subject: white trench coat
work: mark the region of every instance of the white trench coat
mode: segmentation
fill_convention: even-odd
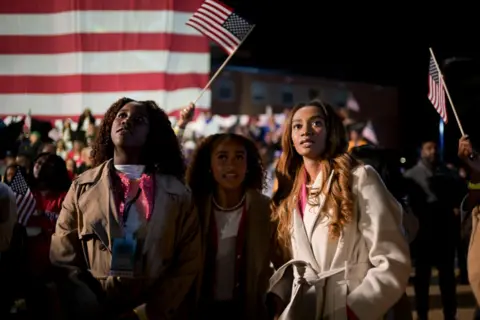
[[[382,318],[404,293],[407,285],[411,269],[408,245],[401,231],[402,207],[389,192],[376,171],[371,167],[362,165],[353,170],[354,220],[346,226],[338,240],[330,238],[328,232],[328,218],[322,212],[326,197],[320,196],[320,207],[311,207],[307,202],[303,219],[296,209],[293,213],[293,223],[291,236],[293,259],[275,272],[270,281],[270,292],[275,293],[285,301],[290,301],[280,319],[287,320],[347,319],[346,306],[361,320],[373,320]],[[313,188],[321,188],[322,178],[320,173],[313,184]],[[333,175],[333,171],[327,182],[329,191]]]

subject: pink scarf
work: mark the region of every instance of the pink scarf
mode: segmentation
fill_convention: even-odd
[[[153,212],[155,183],[155,179],[151,175],[143,174],[140,179],[139,187],[142,191],[138,199],[146,209],[146,220],[149,221]],[[121,220],[123,217],[125,206],[125,201],[129,194],[131,186],[131,181],[126,175],[122,173],[117,171],[116,173],[120,179],[121,183],[121,186],[124,196],[119,205],[119,214]]]
[[[305,170],[304,173],[304,181],[302,184],[300,189],[300,193],[298,199],[298,207],[300,214],[302,217],[303,219],[304,214],[304,210],[307,203],[307,196],[306,179],[307,175]]]

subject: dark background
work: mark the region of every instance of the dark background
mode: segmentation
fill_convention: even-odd
[[[445,79],[465,131],[471,136],[473,143],[480,142],[480,132],[477,128],[476,120],[480,114],[480,89],[480,66],[478,57],[480,51],[477,16],[470,17],[478,10],[465,6],[458,8],[452,2],[425,4],[388,3],[389,5],[358,4],[354,2],[301,1],[224,0],[240,14],[258,25],[231,63],[235,65],[246,65],[264,68],[285,70],[294,73],[348,81],[365,82],[399,87],[400,103],[402,153],[409,158],[414,157],[420,143],[425,140],[438,140],[438,125],[440,117],[427,98],[429,49],[431,45],[444,73]],[[445,128],[445,159],[456,162],[456,149],[460,133],[451,108],[447,105],[449,121]],[[215,57],[220,61],[226,57]]]

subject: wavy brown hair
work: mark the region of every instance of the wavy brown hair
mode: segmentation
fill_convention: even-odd
[[[174,176],[181,181],[184,181],[186,167],[182,151],[167,114],[155,102],[150,100],[144,101],[138,101],[128,98],[122,98],[113,103],[106,113],[98,131],[98,134],[92,146],[91,156],[93,161],[93,166],[97,166],[113,157],[114,153],[114,147],[111,136],[111,129],[118,112],[127,104],[131,102],[136,102],[145,106],[147,111],[147,115],[149,120],[149,130],[146,142],[142,150],[141,161],[146,167],[146,172],[156,172]]]
[[[252,189],[262,193],[266,176],[261,157],[257,147],[252,140],[240,135],[231,133],[225,134],[216,134],[209,136],[203,140],[193,153],[187,172],[186,179],[196,203],[208,197],[215,189],[216,183],[211,172],[211,157],[213,151],[219,143],[229,140],[234,141],[243,146],[246,151],[247,171],[244,182],[244,189]]]
[[[282,138],[282,152],[276,168],[276,179],[275,188],[272,200],[272,219],[278,223],[278,240],[286,250],[290,250],[290,239],[292,223],[292,215],[297,205],[296,199],[305,180],[303,172],[303,159],[296,151],[292,142],[292,119],[296,112],[303,107],[310,106],[317,107],[324,119],[327,133],[326,148],[319,162],[323,179],[323,189],[317,191],[313,205],[319,205],[318,196],[322,193],[326,195],[325,210],[329,219],[329,233],[332,238],[338,238],[346,224],[352,221],[353,209],[353,199],[351,187],[351,171],[358,163],[347,153],[348,145],[346,131],[340,118],[331,106],[319,100],[314,100],[308,103],[300,103],[293,108],[286,121],[284,134]],[[330,190],[326,189],[326,181],[333,170],[334,174]]]

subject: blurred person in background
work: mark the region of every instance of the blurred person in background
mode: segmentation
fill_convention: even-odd
[[[28,136],[28,139],[24,140],[21,144],[18,149],[18,153],[26,155],[32,159],[36,157],[40,151],[40,149],[42,146],[41,135],[39,132],[35,131]]]
[[[14,230],[18,217],[15,194],[13,192],[6,184],[0,182],[0,318],[7,319],[10,317],[10,308],[14,299],[12,293],[16,280],[15,274],[13,272],[15,267],[11,262],[8,255]]]
[[[7,151],[5,155],[5,158],[0,163],[0,174],[3,178],[4,177],[7,169],[10,165],[15,164],[15,156],[11,151]]]
[[[62,139],[65,143],[68,149],[70,149],[72,146],[72,142],[74,138],[74,133],[71,126],[72,126],[71,120],[70,119],[66,119],[63,121],[62,132]]]
[[[464,206],[463,211],[471,211],[471,233],[468,254],[468,274],[470,285],[476,299],[477,305],[480,305],[480,236],[479,238],[480,227],[480,158],[477,153],[473,150],[472,144],[468,136],[460,138],[458,149],[458,156],[465,164],[468,167],[469,171],[470,180],[468,184],[468,194],[464,201]],[[480,311],[478,307],[474,319],[480,319]]]
[[[427,140],[421,144],[420,157],[416,165],[406,171],[404,175],[407,179],[410,204],[412,209],[419,221],[419,229],[418,234],[412,246],[413,253],[415,260],[415,275],[414,282],[416,309],[419,320],[428,319],[429,303],[429,292],[432,269],[435,266],[438,270],[439,283],[444,317],[447,320],[452,320],[456,318],[457,309],[455,269],[455,253],[460,231],[459,224],[459,207],[465,192],[463,183],[457,174],[439,161],[437,146],[434,141]]]
[[[81,174],[87,170],[93,168],[93,163],[91,155],[92,151],[92,149],[91,147],[87,147],[81,150],[83,151],[81,152],[82,156],[82,160],[81,164],[76,170],[76,174]]]
[[[33,183],[32,164],[33,159],[35,159],[35,157],[31,158],[28,154],[19,153],[16,157],[15,163],[19,166],[22,171],[22,174],[29,186],[31,186]]]
[[[63,158],[62,159],[66,160],[68,152],[67,147],[64,140],[61,139],[56,142],[56,154]]]
[[[68,159],[64,162],[66,163],[66,168],[69,175],[71,179],[71,180],[75,179],[77,175],[77,167],[75,161],[72,159]]]
[[[95,123],[90,123],[86,131],[85,135],[88,147],[89,146],[91,146],[95,139],[97,132],[97,128],[95,125]]]
[[[78,139],[74,140],[72,150],[68,152],[66,160],[74,160],[77,168],[82,164],[82,150],[84,147],[84,142],[81,140],[76,140]]]
[[[15,164],[11,164],[6,168],[5,173],[3,177],[2,182],[3,182],[9,185],[13,179],[16,173],[17,169],[17,165]]]
[[[84,131],[82,132],[87,132],[90,125],[95,125],[95,119],[90,109],[86,108],[82,114],[80,116],[78,121],[77,132],[78,133]]]
[[[52,143],[47,143],[42,146],[41,153],[47,153],[56,154],[56,146]]]
[[[0,262],[2,258],[2,253],[9,249],[14,227],[17,221],[18,217],[16,201],[15,195],[11,189],[7,184],[0,182]]]
[[[363,146],[368,144],[368,142],[363,138],[362,133],[364,125],[360,123],[352,123],[347,127],[349,132],[349,139],[348,150],[350,150],[355,147],[358,147]]]
[[[30,280],[30,286],[27,297],[27,307],[31,315],[44,315],[49,314],[48,308],[50,304],[44,300],[49,297],[46,291],[46,285],[51,277],[51,265],[49,256],[51,237],[55,230],[55,225],[59,214],[61,210],[63,201],[70,186],[71,182],[70,178],[67,172],[64,160],[60,157],[54,154],[48,153],[42,153],[36,158],[33,168],[33,185],[31,188],[36,201],[36,211],[24,222],[28,236],[27,241],[27,256],[28,276]]]

